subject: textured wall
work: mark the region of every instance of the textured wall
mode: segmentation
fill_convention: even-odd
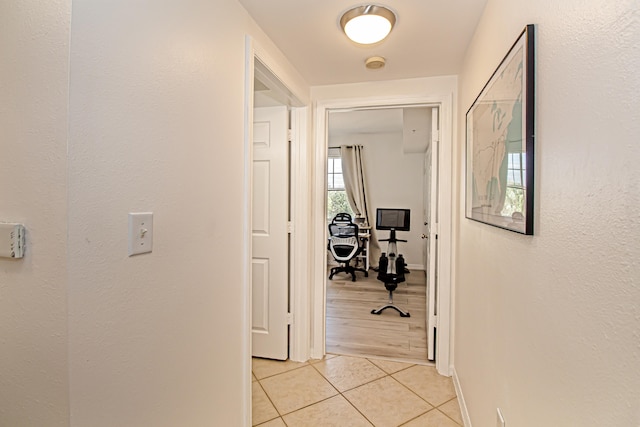
[[[316,101],[323,101],[340,100],[358,98],[364,99],[371,98],[422,96],[428,96],[457,94],[457,76],[439,76],[435,77],[385,81],[321,86],[313,86],[311,92],[312,98]]]
[[[495,426],[496,407],[502,407],[508,426],[640,426],[640,255],[640,182],[637,163],[640,158],[640,103],[637,96],[640,91],[640,6],[636,0],[610,1],[490,0],[468,51],[460,79],[460,137],[457,153],[458,176],[463,176],[464,114],[525,24],[536,24],[537,52],[535,237],[525,237],[464,219],[463,178],[459,179],[458,235],[455,364],[474,427]]]
[[[0,221],[23,222],[27,228],[27,253],[23,260],[0,259],[0,426],[236,426],[248,424],[250,408],[249,299],[243,282],[244,166],[245,36],[251,35],[285,81],[293,81],[298,94],[309,88],[235,0],[150,3],[119,1],[51,1],[45,2],[0,2]],[[127,212],[148,210],[155,212],[154,253],[127,258]]]
[[[270,53],[281,59],[235,0],[218,1],[160,2],[99,1],[74,3],[71,37],[70,132],[69,155],[69,259],[71,265],[69,291],[69,340],[71,407],[73,426],[239,426],[247,423],[250,384],[246,293],[243,284],[244,128],[245,34],[257,36]],[[127,212],[148,211],[154,212],[154,246],[153,253],[127,258]]]
[[[68,426],[67,331],[66,200],[68,73],[70,0],[39,2],[1,1],[0,7],[0,222],[23,222],[26,227],[26,256],[20,260],[0,259],[0,426]]]

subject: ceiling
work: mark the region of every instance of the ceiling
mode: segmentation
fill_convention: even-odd
[[[344,34],[339,25],[340,16],[352,7],[365,4],[356,0],[347,2],[343,0],[239,0],[256,22],[282,51],[291,63],[311,86],[449,75],[458,73],[467,47],[479,20],[487,0],[388,0],[388,7],[397,14],[396,25],[387,39],[374,45],[362,46],[350,41]],[[371,56],[384,56],[387,62],[384,68],[377,70],[365,69],[364,61]]]

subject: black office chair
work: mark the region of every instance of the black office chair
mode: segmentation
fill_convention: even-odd
[[[328,248],[335,260],[344,265],[333,267],[330,272],[329,279],[332,280],[334,275],[339,272],[345,272],[352,275],[352,281],[356,281],[356,271],[360,271],[365,273],[365,277],[368,277],[368,273],[365,268],[360,268],[350,265],[350,261],[363,251],[363,246],[361,240],[358,236],[359,230],[358,226],[352,222],[350,214],[345,213],[338,213],[329,225],[329,236]]]

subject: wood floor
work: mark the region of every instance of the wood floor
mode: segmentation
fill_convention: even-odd
[[[424,271],[416,270],[406,275],[406,282],[400,284],[393,294],[394,304],[411,314],[409,318],[400,317],[399,313],[392,309],[387,309],[380,315],[371,314],[371,310],[378,308],[388,302],[388,293],[383,283],[377,280],[375,271],[369,270],[369,277],[365,278],[363,273],[358,272],[356,282],[351,282],[351,277],[343,273],[336,274],[333,280],[327,280],[326,331],[326,353],[388,358],[405,361],[423,363],[427,362],[426,327],[426,280]]]

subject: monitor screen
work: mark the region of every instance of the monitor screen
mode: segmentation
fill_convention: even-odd
[[[398,209],[378,208],[376,212],[376,229],[381,230],[389,230],[393,229],[399,231],[410,231],[410,209]]]

